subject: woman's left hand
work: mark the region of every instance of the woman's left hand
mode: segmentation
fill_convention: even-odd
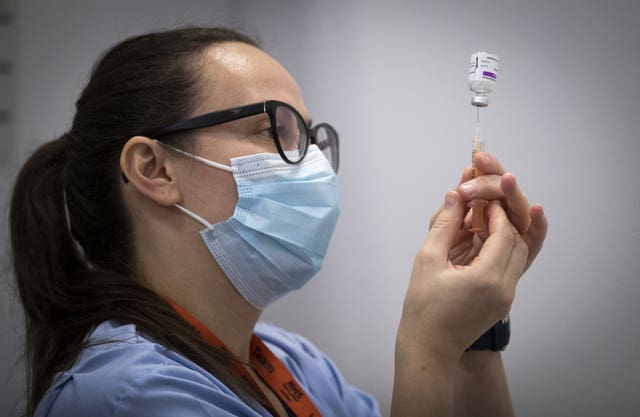
[[[506,172],[497,159],[491,154],[482,152],[474,155],[476,168],[484,174],[474,178],[474,168],[468,167],[464,170],[457,189],[465,204],[474,199],[480,199],[489,201],[496,200],[500,201],[510,221],[523,238],[529,248],[529,253],[526,265],[527,270],[541,249],[547,232],[547,220],[544,214],[543,207],[539,204],[530,206],[527,196],[518,185],[514,176]],[[468,265],[477,255],[487,235],[483,233],[474,234],[469,231],[471,223],[470,213],[468,213],[450,253],[450,259],[454,265]]]

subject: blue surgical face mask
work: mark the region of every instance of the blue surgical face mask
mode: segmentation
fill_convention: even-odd
[[[258,309],[262,309],[283,295],[302,286],[320,269],[339,215],[339,188],[337,177],[330,164],[316,145],[311,145],[303,161],[295,165],[285,163],[278,154],[264,153],[231,159],[231,166],[224,165],[172,148],[178,152],[210,166],[232,172],[238,188],[238,199],[233,216],[227,220],[212,225],[198,215],[177,204],[179,209],[206,227],[200,233],[210,252],[233,285],[248,302]]]

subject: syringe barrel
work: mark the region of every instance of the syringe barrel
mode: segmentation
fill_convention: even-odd
[[[485,151],[484,150],[484,143],[480,137],[476,136],[472,141],[472,148],[471,159],[472,165],[474,169],[474,175],[475,177],[480,176],[483,174],[478,170],[476,166],[475,159],[476,153]]]
[[[470,230],[473,233],[485,232],[487,228],[484,218],[484,208],[488,205],[488,201],[477,199],[469,202],[467,206],[471,208],[472,214],[472,222]],[[484,143],[481,138],[478,125],[472,143],[472,165],[474,169],[474,177],[482,176],[483,174],[477,167],[475,162],[475,157],[478,152],[484,152]]]

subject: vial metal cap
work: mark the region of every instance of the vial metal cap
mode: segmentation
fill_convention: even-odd
[[[488,97],[486,96],[480,95],[476,95],[472,97],[471,104],[478,107],[487,107],[488,105]]]

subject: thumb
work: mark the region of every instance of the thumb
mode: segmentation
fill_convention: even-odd
[[[454,191],[449,191],[445,197],[445,202],[443,206],[432,222],[430,230],[423,245],[423,252],[431,262],[436,263],[443,267],[448,261],[448,255],[451,247],[460,229],[463,218],[464,210],[461,198],[458,193]]]

